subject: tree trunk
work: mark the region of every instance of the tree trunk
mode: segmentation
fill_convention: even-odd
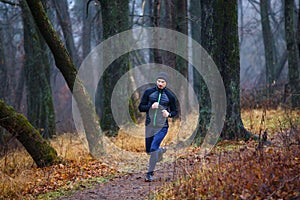
[[[163,8],[163,15],[159,18],[161,19],[160,26],[160,27],[164,27],[169,29],[176,30],[176,18],[175,14],[176,4],[175,0],[164,0],[166,1],[162,1],[164,10]],[[176,67],[176,58],[177,56],[169,52],[165,51],[161,51],[162,60],[162,64],[163,64],[170,67],[175,69]]]
[[[212,55],[214,53],[212,49],[215,41],[213,33],[213,2],[211,1],[204,2],[204,1],[191,0],[191,4],[192,30],[192,36],[196,41],[200,43],[205,50]],[[208,89],[206,85],[202,76],[194,69],[194,87],[198,98],[199,106],[199,124],[197,133],[194,141],[196,145],[200,145],[202,141],[207,132],[207,125],[209,124],[211,115],[211,101],[210,101]],[[192,59],[197,59],[196,57]],[[192,54],[195,55],[195,53]]]
[[[221,134],[223,139],[246,138],[247,140],[250,135],[245,129],[242,122],[240,106],[240,74],[239,51],[237,8],[237,1],[221,1],[216,0],[212,1],[201,1],[201,7],[202,15],[201,23],[202,27],[201,36],[201,44],[212,57],[222,76],[227,97],[227,106],[224,127]],[[208,92],[206,87],[201,86],[200,97],[200,112],[199,129],[195,139],[196,144],[200,145],[201,137],[205,135],[207,131],[206,128],[209,123],[211,112],[210,100],[208,98]]]
[[[3,37],[0,37],[0,78],[1,82],[0,87],[0,100],[2,100],[6,101],[6,99],[8,96],[8,91],[7,72],[6,64],[5,49],[5,45],[3,39]],[[4,135],[7,132],[1,126],[0,129],[0,147],[2,147],[5,142]],[[0,28],[0,35],[2,35],[2,28]],[[0,150],[1,152],[1,148]]]
[[[47,53],[47,49],[43,39],[40,34],[36,30],[36,28],[28,7],[25,1],[21,1],[22,15],[23,19],[24,31],[24,41],[27,41],[24,43],[25,57],[25,62],[24,66],[26,83],[27,95],[27,108],[28,118],[30,122],[36,129],[40,131],[41,135],[45,138],[50,138],[56,134],[54,106],[53,105],[50,82],[50,66],[49,59]]]
[[[289,85],[291,92],[292,97],[291,100],[291,107],[294,108],[300,108],[300,97],[299,95],[300,91],[299,70],[299,52],[297,40],[296,35],[295,25],[294,18],[295,20],[294,11],[294,1],[290,1],[286,0],[285,3],[285,27],[286,41],[288,56],[288,71]]]
[[[153,10],[153,16],[152,21],[153,27],[160,27],[161,25],[161,9],[162,5],[161,0],[154,0],[154,5],[152,6]],[[153,49],[152,51],[153,59],[154,63],[158,63],[161,64],[163,59],[161,53],[162,52],[158,49]]]
[[[66,0],[62,0],[56,1],[58,0],[53,0],[53,2],[55,6],[56,13],[58,18],[58,21],[62,29],[63,34],[65,39],[66,48],[70,54],[73,61],[77,69],[79,68],[79,63],[80,65],[79,58],[75,45],[75,44],[72,33],[73,33],[72,29],[72,25],[68,8],[68,3]]]
[[[269,15],[269,1],[264,0],[260,0],[260,8],[261,18],[262,30],[264,46],[265,56],[266,76],[266,85],[268,89],[268,92],[272,92],[271,87],[275,80],[275,65],[276,61],[275,42],[273,38],[273,36],[270,24]]]
[[[88,142],[89,146],[90,153],[94,156],[100,155],[104,153],[104,149],[102,137],[102,133],[100,128],[98,118],[95,111],[94,106],[86,90],[80,81],[81,80],[76,80],[77,71],[71,58],[64,46],[63,42],[61,40],[51,24],[46,14],[41,1],[40,0],[34,1],[26,0],[37,25],[40,31],[48,45],[54,57],[56,66],[58,67],[67,83],[68,86],[73,94],[78,106],[80,112]]]
[[[213,55],[213,59],[217,65],[223,79],[226,93],[227,97],[227,105],[225,121],[224,127],[221,135],[223,139],[228,139],[241,138],[248,139],[250,135],[246,130],[243,125],[241,117],[240,98],[240,70],[239,47],[238,32],[237,1],[218,1],[216,5],[216,13],[214,16],[214,22],[215,22],[213,31],[216,43]]]
[[[175,0],[174,2],[170,2],[175,4],[175,7],[173,13],[174,13],[174,17],[173,21],[175,30],[186,35],[188,35],[188,17],[187,10],[188,12],[187,4],[187,0]],[[175,69],[179,72],[187,79],[188,79],[188,61],[185,61],[187,60],[181,58],[180,56],[176,55],[175,60]],[[182,85],[179,89],[181,94],[188,97],[189,95],[189,90]],[[180,48],[187,49],[188,51],[188,40],[187,40],[182,44],[178,44],[179,49]],[[189,103],[192,101],[186,101],[186,105],[181,105],[186,108],[190,108]],[[192,112],[191,110],[187,110],[186,112]],[[186,52],[187,56],[190,53]],[[184,114],[180,116],[184,117]]]
[[[296,37],[298,46],[299,54],[299,58],[300,56],[300,11],[299,13],[300,9],[299,7],[298,11],[298,15],[297,19],[298,17],[297,22],[297,33]]]
[[[8,87],[7,76],[6,60],[5,53],[5,45],[3,39],[3,37],[0,37],[0,78],[1,82],[0,89],[0,99],[4,99],[7,98]],[[2,27],[0,30],[0,34],[2,35]]]
[[[239,17],[240,21],[240,25],[242,29],[244,26],[244,11],[243,0],[238,0],[238,6],[240,14],[240,19]],[[244,33],[243,29],[240,33],[240,47],[243,43],[244,39]]]
[[[189,5],[190,10],[189,11],[190,15],[191,35],[192,39],[193,39],[200,44],[201,44],[201,31],[202,23],[201,16],[202,12],[201,1],[197,0],[190,0],[190,7]],[[193,87],[198,100],[199,106],[200,113],[202,108],[201,103],[201,87],[204,86],[206,87],[202,78],[198,72],[197,74],[197,70],[193,68],[192,75],[193,73]],[[201,142],[201,137],[202,139],[201,133],[203,133],[202,128],[199,126],[198,130],[197,130],[194,142],[196,145],[200,146]],[[192,59],[195,60],[197,59],[193,50],[196,49],[192,46]],[[199,121],[201,121],[201,117],[205,115],[200,114],[199,119],[198,117],[199,125],[203,124],[205,124]],[[208,104],[204,104],[202,105],[206,105]]]
[[[40,167],[49,166],[59,161],[56,151],[43,139],[39,133],[28,121],[25,116],[15,112],[13,108],[8,106],[0,99],[0,125],[16,137],[25,148],[31,156],[39,168]]]
[[[24,66],[22,66],[20,72],[18,80],[18,83],[16,88],[14,104],[16,109],[16,111],[20,112],[22,104],[23,92],[24,92],[25,84],[25,71]]]
[[[130,54],[126,54],[114,61],[104,73],[102,78],[100,82],[100,89],[97,94],[98,98],[97,105],[100,105],[99,110],[101,111],[100,116],[102,129],[106,132],[107,136],[116,136],[119,128],[115,121],[112,113],[111,102],[111,98],[113,90],[117,80],[128,71],[129,55]],[[116,34],[126,30],[129,28],[129,0],[116,0],[118,1],[101,0],[102,15],[103,23],[103,38],[104,40]],[[123,94],[117,94],[120,96],[116,98],[124,98]],[[118,49],[118,46],[114,47]]]

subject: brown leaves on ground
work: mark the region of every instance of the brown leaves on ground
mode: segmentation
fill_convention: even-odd
[[[75,160],[71,160],[65,159],[65,161],[59,164],[43,168],[37,168],[33,166],[31,169],[25,170],[19,174],[14,174],[0,173],[0,177],[2,181],[2,186],[0,197],[0,199],[36,199],[39,195],[51,192],[63,191],[64,193],[71,190],[76,190],[87,187],[96,183],[107,181],[111,177],[118,173],[116,170],[107,164],[98,160],[92,158],[87,154],[86,157]]]
[[[88,180],[93,181],[98,181],[105,180],[104,178],[98,180],[96,178],[112,176],[118,172],[107,164],[95,159],[89,158],[90,159],[79,160],[81,161],[68,160],[63,163],[59,164],[49,167],[40,169],[36,169],[36,174],[32,177],[32,181],[28,182],[28,185],[22,192],[23,195],[28,195],[45,193],[57,190],[58,189],[62,189],[66,190],[75,189]],[[84,185],[81,186],[85,187]]]
[[[293,145],[287,150],[283,150],[282,148],[273,146],[265,147],[260,150],[256,149],[257,142],[251,141],[243,145],[240,145],[234,150],[227,150],[227,146],[237,146],[232,142],[228,142],[224,145],[216,149],[204,158],[200,158],[197,154],[196,150],[186,158],[179,161],[180,164],[188,162],[190,167],[186,167],[186,171],[179,180],[171,184],[159,195],[158,199],[236,199],[295,199],[300,198],[300,145]]]

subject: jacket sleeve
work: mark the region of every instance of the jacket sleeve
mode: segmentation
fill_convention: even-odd
[[[166,93],[168,96],[170,100],[170,111],[171,117],[175,117],[176,116],[178,112],[177,109],[176,100],[175,96],[171,91],[167,90]]]
[[[148,112],[152,105],[150,104],[149,99],[150,91],[148,90],[146,90],[143,95],[141,99],[141,101],[138,108],[140,112]]]

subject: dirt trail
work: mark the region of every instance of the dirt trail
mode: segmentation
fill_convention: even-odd
[[[130,173],[126,175],[115,178],[106,183],[101,184],[97,185],[93,188],[77,192],[73,195],[69,197],[65,198],[58,198],[61,199],[70,200],[75,199],[73,200],[85,199],[83,200],[90,199],[108,199],[112,200],[117,199],[115,200],[126,199],[146,199],[155,193],[159,191],[164,184],[171,181],[173,178],[173,172],[169,172],[165,171],[171,167],[170,164],[165,164],[164,170],[163,168],[155,172],[155,180],[152,182],[144,182],[144,173]]]
[[[157,164],[154,176],[154,180],[151,182],[145,182],[144,180],[148,162],[149,157],[144,154],[137,154],[131,157],[129,161],[127,156],[127,160],[122,161],[114,162],[119,164],[122,169],[127,169],[127,172],[124,174],[112,179],[108,182],[95,185],[94,187],[89,189],[83,190],[77,192],[71,196],[67,197],[59,198],[59,200],[68,200],[107,199],[111,200],[130,199],[151,199],[155,193],[159,192],[164,185],[171,182],[175,180],[179,173],[182,174],[183,166],[174,161],[178,159],[178,152],[167,152],[164,156],[164,160]],[[128,173],[128,169],[132,170]]]

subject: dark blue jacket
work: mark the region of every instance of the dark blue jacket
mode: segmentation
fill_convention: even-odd
[[[154,87],[146,90],[143,95],[141,101],[139,105],[139,111],[142,112],[146,112],[146,118],[145,125],[148,126],[148,125],[158,127],[168,127],[168,122],[167,118],[163,117],[162,112],[163,109],[167,110],[170,114],[169,118],[170,117],[174,117],[177,115],[177,111],[176,100],[175,96],[168,88],[160,89],[156,86]],[[159,94],[161,92],[161,96],[158,109],[152,109],[151,107],[154,102],[158,102]],[[156,119],[155,126],[153,122],[154,120],[155,111],[156,113]]]

